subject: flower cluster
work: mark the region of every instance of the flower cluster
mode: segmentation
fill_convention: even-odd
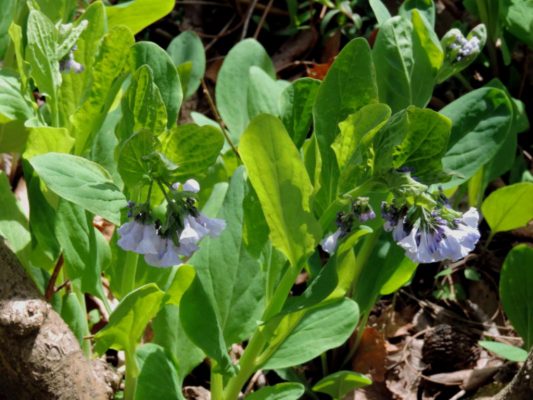
[[[480,51],[480,46],[481,42],[479,38],[475,36],[468,40],[458,33],[455,37],[456,41],[449,46],[453,50],[458,50],[456,58],[457,61],[461,61],[465,57],[469,56]]]
[[[74,56],[74,52],[77,48],[77,46],[74,46],[69,53],[65,59],[60,62],[60,70],[63,72],[68,73],[73,72],[77,74],[82,72],[85,70],[84,69],[83,65],[75,61]]]
[[[456,213],[444,207],[437,207],[430,212],[419,206],[408,208],[404,206],[400,208],[383,203],[382,208],[382,215],[385,220],[384,230],[392,231],[393,239],[406,251],[406,255],[414,261],[421,263],[428,263],[446,260],[456,261],[464,257],[473,250],[480,237],[477,227],[479,218],[479,214],[475,208],[471,208],[466,212],[458,217],[450,217]]]
[[[333,254],[337,247],[338,241],[348,235],[352,231],[355,224],[359,222],[366,222],[376,217],[375,212],[369,204],[367,197],[359,197],[352,204],[350,211],[346,212],[341,212],[337,215],[337,219],[336,221],[338,228],[335,232],[328,235],[320,242],[322,249],[329,254]]]
[[[183,184],[177,183],[172,185],[170,194],[167,199],[168,203],[167,218],[163,225],[159,220],[153,221],[148,204],[137,205],[131,201],[128,205],[128,215],[133,220],[122,225],[118,231],[121,236],[117,243],[120,247],[143,255],[147,263],[154,266],[167,267],[182,264],[182,257],[189,258],[198,248],[198,242],[207,235],[214,237],[218,236],[225,229],[225,220],[209,218],[197,211],[192,195],[199,192],[200,187],[197,181],[190,179]]]

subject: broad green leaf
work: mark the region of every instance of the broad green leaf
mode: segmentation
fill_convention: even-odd
[[[339,183],[339,192],[345,192],[359,184],[361,180],[369,171],[369,160],[371,156],[370,151],[373,139],[377,132],[383,127],[390,117],[391,111],[389,107],[383,104],[371,104],[361,108],[339,124],[340,132],[331,147],[335,153],[340,174]]]
[[[97,268],[96,247],[96,238],[92,222],[92,216],[87,213],[84,209],[66,200],[61,199],[57,210],[57,218],[55,226],[55,232],[57,239],[63,250],[65,269],[69,279],[75,280],[81,277],[85,272],[90,271],[98,276],[100,272]]]
[[[525,226],[533,217],[533,183],[529,182],[523,182],[504,187],[497,190],[490,194],[484,201],[481,208],[482,213],[490,227],[492,234],[499,232],[511,230]]]
[[[75,113],[84,100],[87,88],[91,84],[94,64],[95,60],[98,55],[102,38],[107,30],[107,21],[105,15],[105,8],[101,1],[97,1],[92,3],[79,18],[75,22],[76,26],[83,26],[88,25],[88,28],[83,30],[75,43],[76,47],[74,54],[75,60],[85,67],[81,73],[66,73],[62,75],[62,84],[60,88],[59,95],[60,108],[62,113],[62,123],[68,126],[68,118]],[[74,43],[72,43],[70,48],[66,48],[67,52],[71,50]]]
[[[26,148],[23,154],[25,159],[30,160],[32,157],[50,152],[69,153],[74,143],[74,139],[70,135],[66,128],[58,128],[46,126],[41,126],[37,127],[31,127],[27,128],[29,133],[26,145]]]
[[[196,276],[191,285],[182,297],[180,304],[180,310],[179,314],[181,323],[190,340],[208,356],[217,362],[217,372],[224,374],[234,374],[234,367],[228,353],[229,344],[225,344],[222,327],[217,317],[217,311],[208,293],[208,289],[196,274]]]
[[[88,325],[87,321],[86,310],[81,308],[82,307],[75,292],[69,292],[63,296],[61,311],[61,318],[66,322],[70,329],[74,334],[81,347],[84,341],[83,337],[89,333]]]
[[[347,44],[336,58],[319,89],[313,111],[315,132],[322,161],[321,178],[322,187],[318,194],[317,200],[321,208],[327,207],[336,197],[336,187],[338,176],[338,168],[334,153],[331,147],[339,131],[338,124],[363,106],[378,102],[378,89],[376,81],[376,75],[368,42],[362,38],[357,38]]]
[[[305,388],[302,384],[294,382],[285,382],[270,386],[264,387],[246,396],[246,400],[299,400],[304,393]]]
[[[443,186],[447,188],[456,186],[464,182],[474,175],[482,166],[489,162],[498,151],[505,141],[512,123],[513,116],[511,104],[505,93],[498,89],[486,87],[472,91],[451,103],[439,112],[452,120],[452,130],[447,151],[442,161],[444,169],[457,176]]]
[[[277,118],[267,115],[257,116],[250,124],[243,135],[239,148],[241,157],[246,168],[251,182],[257,194],[270,229],[272,243],[287,256],[293,266],[297,266],[314,251],[316,244],[321,237],[320,226],[311,213],[310,208],[310,199],[313,189],[305,168],[298,151],[281,122]]]
[[[152,326],[154,333],[153,342],[163,347],[175,358],[178,370],[178,377],[181,382],[192,370],[204,360],[205,354],[196,346],[191,341],[186,334],[179,317],[179,309],[176,305],[170,304],[163,306],[153,321]]]
[[[380,290],[380,295],[388,295],[394,293],[406,284],[411,280],[415,272],[418,265],[405,255],[396,261],[396,266],[390,269],[394,270],[393,271],[389,278],[383,285]]]
[[[13,120],[21,120],[23,121],[32,117],[33,112],[28,102],[23,96],[21,92],[21,84],[18,78],[4,70],[0,70],[0,125]]]
[[[140,400],[144,400],[152,398],[161,399],[172,399],[183,400],[183,397],[177,369],[175,365],[169,357],[164,348],[156,344],[150,343],[146,343],[137,348],[135,355],[140,371],[136,384],[135,391],[135,399]]]
[[[533,344],[533,292],[532,288],[533,276],[533,249],[525,244],[520,244],[512,249],[508,254],[505,260],[501,271],[499,288],[501,301],[506,314],[515,329],[524,340],[526,350],[529,350]]]
[[[61,75],[59,67],[59,61],[57,57],[57,32],[52,22],[42,13],[36,10],[31,10],[28,17],[26,36],[27,36],[26,59],[29,63],[31,68],[31,75],[41,94],[51,97],[55,102],[57,89],[61,83]]]
[[[262,69],[273,79],[275,78],[275,70],[272,62],[265,50],[258,42],[253,39],[247,39],[240,42],[235,46],[231,50],[227,55],[221,68],[217,78],[216,93],[216,100],[217,106],[223,120],[230,132],[231,138],[235,144],[238,144],[241,135],[245,129],[249,122],[247,110],[248,101],[249,71],[252,66],[256,66]]]
[[[522,362],[526,361],[528,355],[527,351],[521,348],[507,344],[498,342],[490,341],[479,341],[478,344],[486,349],[491,352],[504,359],[509,360],[515,362]]]
[[[31,236],[28,226],[28,222],[20,206],[11,190],[11,186],[7,177],[3,171],[0,171],[0,204],[2,205],[0,208],[0,237],[4,238],[8,246],[17,256],[20,261],[26,266],[28,265],[28,260],[31,243]]]
[[[410,19],[410,14],[413,15],[415,10],[419,11],[420,15],[422,15],[430,25],[432,29],[435,25],[435,6],[433,0],[405,0],[401,6],[399,10],[399,14],[409,19]]]
[[[77,0],[35,0],[34,3],[38,4],[40,10],[50,18],[54,22],[66,22],[70,21],[73,17],[76,10],[77,4]]]
[[[343,399],[345,395],[352,391],[372,384],[372,380],[363,374],[351,371],[339,371],[323,378],[312,387],[313,391],[324,393],[329,395],[334,399]]]
[[[509,0],[501,3],[505,7],[502,11],[504,18],[506,28],[515,36],[525,43],[531,48],[533,47],[533,2],[526,0]]]
[[[263,310],[264,286],[264,278],[258,261],[249,254],[243,241],[243,203],[245,195],[245,187],[244,168],[239,168],[234,174],[221,211],[218,216],[226,221],[226,227],[219,237],[205,239],[200,248],[188,262],[196,267],[197,275],[213,304],[225,341],[228,345],[240,342],[249,337],[255,328]]]
[[[214,164],[221,150],[224,143],[224,138],[219,129],[209,126],[200,126],[193,124],[175,126],[163,139],[162,151],[168,159],[178,166],[176,173],[180,176],[193,176],[205,172],[207,168]]]
[[[247,102],[248,117],[251,119],[256,116],[263,113],[279,116],[280,112],[280,99],[282,92],[288,84],[286,81],[276,81],[275,79],[271,78],[269,74],[259,67],[255,66],[251,66],[249,72],[249,80]]]
[[[106,11],[108,18],[108,23],[110,28],[117,26],[123,25],[127,26],[132,33],[136,34],[153,23],[162,18],[171,12],[175,4],[174,0],[161,0],[154,2],[151,0],[131,0],[114,5],[106,7]]]
[[[17,0],[1,0],[0,5],[2,12],[0,15],[0,60],[4,60],[4,54],[9,44],[9,37],[8,33],[10,26],[14,19],[16,10]]]
[[[154,43],[150,42],[138,42],[131,48],[130,61],[130,65],[134,71],[146,63],[152,69],[154,84],[158,87],[167,112],[167,127],[173,127],[176,123],[178,117],[178,113],[183,99],[183,94],[177,70],[170,56],[160,47]]]
[[[432,110],[411,106],[406,109],[394,115],[376,137],[374,147],[375,154],[374,161],[374,173],[378,175],[403,166],[413,169],[413,173],[420,181],[430,183],[443,176],[441,158],[446,152],[451,126],[450,119]]]
[[[338,347],[349,338],[356,326],[359,318],[359,313],[357,305],[353,300],[345,298],[324,303],[310,309],[306,309],[279,316],[266,323],[265,330],[268,332],[277,326],[269,340],[265,352],[260,356],[265,363],[260,366],[264,369],[277,369],[302,364],[318,356],[327,350]]]
[[[97,353],[101,354],[110,348],[118,350],[124,350],[131,355],[133,355],[137,344],[140,340],[149,321],[156,315],[160,308],[165,294],[154,284],[147,284],[131,292],[125,297],[122,300],[110,316],[108,324],[95,335],[95,344],[94,348]]]
[[[310,130],[312,122],[312,110],[320,85],[320,81],[309,78],[301,78],[291,83],[288,87],[283,90],[280,100],[280,117],[297,148],[301,148]]]
[[[149,178],[150,162],[144,157],[156,150],[156,140],[152,133],[145,130],[143,130],[133,135],[122,144],[118,150],[118,159],[117,168],[124,183],[130,188],[141,186],[149,182]]]
[[[134,43],[134,38],[130,31],[121,25],[110,30],[104,37],[99,52],[92,69],[92,82],[87,91],[86,98],[82,105],[71,118],[72,128],[76,141],[75,148],[77,154],[82,154],[102,125],[119,89],[122,82],[122,71],[127,61],[130,48]]]
[[[437,75],[444,61],[444,54],[439,40],[432,27],[422,14],[415,9],[412,12],[411,20],[413,28],[412,38],[413,46],[413,56],[416,61],[413,66],[411,74],[412,102],[415,106],[423,107],[427,105],[431,99],[436,80]],[[434,0],[429,0],[432,5]]]
[[[192,64],[191,67],[188,81],[181,84],[188,88],[184,94],[185,99],[193,95],[197,90],[205,73],[206,63],[205,50],[202,42],[198,35],[192,31],[186,31],[181,33],[175,38],[170,43],[166,50],[177,67],[189,62]]]
[[[394,113],[414,103],[411,85],[411,75],[414,65],[412,36],[413,26],[409,20],[400,16],[396,16],[391,18],[381,25],[372,52],[373,57],[376,68],[377,83],[379,90],[379,98],[381,102],[389,105]],[[417,80],[424,77],[416,77]]]
[[[372,9],[377,20],[379,25],[380,25],[384,24],[387,20],[391,18],[391,14],[390,13],[385,5],[382,0],[369,0],[369,4]]]
[[[173,304],[178,306],[180,302],[183,295],[188,288],[191,284],[194,279],[196,272],[192,266],[188,265],[180,265],[175,274],[175,276],[169,287],[167,288],[166,293],[170,296],[166,304]]]
[[[99,165],[83,158],[71,155],[56,153],[49,153],[33,157],[30,162],[37,173],[50,189],[61,197],[95,214],[103,217],[116,224],[120,223],[120,210],[126,206],[126,201],[122,192],[115,186],[107,172]]]
[[[117,130],[117,136],[122,140],[126,140],[133,134],[143,129],[145,129],[156,135],[165,131],[167,124],[167,112],[160,92],[153,79],[153,73],[151,69],[148,65],[143,65],[135,71],[132,81],[122,101],[122,119]]]

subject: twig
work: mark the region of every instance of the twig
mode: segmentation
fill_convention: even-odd
[[[253,37],[255,38],[253,39],[257,39],[261,30],[263,25],[264,25],[266,18],[272,7],[274,0],[270,0],[263,12],[263,13],[257,27]]]
[[[55,284],[56,282],[62,267],[64,263],[64,259],[62,254],[61,254],[55,266],[52,274],[48,282],[45,292],[45,299],[49,302],[52,298],[55,292]]]
[[[241,159],[237,149],[234,144],[225,128],[224,123],[215,105],[204,79],[203,78],[201,82],[203,91],[206,96],[209,105],[221,130],[224,135],[226,140],[238,158]]]
[[[252,377],[249,382],[244,392],[244,396],[248,395],[250,393],[258,379],[263,375],[263,371],[262,370],[258,370]]]
[[[258,0],[252,0],[252,1],[248,9],[248,11],[246,17],[244,21],[244,24],[241,36],[241,40],[245,39],[248,29],[249,23],[253,14],[253,12],[256,6]]]
[[[236,30],[242,25],[243,21],[239,22],[236,27],[228,31],[229,28],[235,19],[236,15],[233,15],[227,23],[222,29],[205,47],[205,51],[207,52],[220,38],[232,33]]]

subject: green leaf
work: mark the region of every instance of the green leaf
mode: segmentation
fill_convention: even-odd
[[[191,285],[182,298],[180,304],[180,317],[181,323],[190,340],[198,347],[217,363],[217,372],[225,374],[234,374],[234,367],[228,353],[228,345],[225,343],[222,328],[217,317],[217,312],[213,303],[208,293],[208,289],[196,274],[196,276]]]
[[[152,69],[147,65],[142,65],[134,74],[130,85],[122,101],[122,119],[117,131],[117,136],[124,141],[136,132],[145,129],[156,135],[165,131],[167,124],[167,112],[160,92],[154,81]]]
[[[264,363],[260,368],[267,369],[277,369],[302,364],[318,356],[325,351],[340,346],[349,338],[356,326],[359,318],[359,313],[357,305],[353,300],[346,298],[323,303],[315,307],[294,312],[276,317],[265,324],[265,331],[272,333],[266,349],[260,358]]]
[[[148,183],[149,179],[148,173],[150,169],[150,163],[145,157],[155,151],[156,147],[156,140],[152,133],[145,130],[134,134],[121,145],[118,151],[118,160],[117,167],[121,177],[125,184],[130,188],[138,187]]]
[[[267,115],[261,115],[252,120],[244,134],[239,148],[241,157],[249,175],[250,180],[257,194],[270,229],[272,243],[287,256],[293,266],[297,266],[314,251],[315,246],[321,236],[320,226],[311,213],[310,208],[310,199],[313,189],[305,168],[298,151],[281,122],[277,118]]]
[[[200,248],[188,262],[196,267],[197,275],[206,291],[214,306],[218,320],[223,332],[224,339],[227,344],[238,343],[248,338],[255,329],[263,308],[264,288],[264,278],[258,261],[249,254],[243,241],[243,205],[246,184],[243,168],[238,168],[234,174],[221,211],[218,216],[226,221],[226,227],[219,238],[209,238],[205,240]]]
[[[302,78],[292,82],[288,87],[283,90],[280,100],[280,117],[297,148],[301,148],[310,130],[312,122],[312,110],[320,85],[320,81],[309,78]]]
[[[122,192],[115,186],[107,172],[99,165],[83,158],[71,155],[56,153],[46,153],[32,158],[30,162],[37,173],[50,189],[61,197],[95,214],[103,217],[116,224],[120,224],[120,210],[126,206],[126,201]]]
[[[338,124],[363,106],[378,102],[378,88],[376,82],[376,75],[368,42],[362,38],[357,38],[347,44],[336,58],[319,89],[313,111],[315,128],[315,132],[322,161],[321,179],[322,187],[318,194],[317,200],[321,208],[325,209],[336,197],[336,187],[338,175],[338,170],[334,152],[331,147],[339,131]]]
[[[249,72],[249,80],[247,102],[248,117],[251,119],[256,116],[263,113],[279,116],[280,112],[279,104],[282,92],[288,84],[286,81],[276,81],[275,79],[271,78],[269,74],[259,67],[255,66],[251,66]]]
[[[31,118],[33,114],[33,112],[28,101],[24,98],[21,92],[21,85],[19,80],[16,76],[11,74],[4,70],[0,70],[0,125],[13,120],[19,120],[24,121]]]
[[[82,208],[66,200],[61,199],[57,211],[57,217],[55,229],[56,237],[63,250],[65,268],[68,278],[74,280],[79,278],[88,271],[99,276],[100,272],[96,267],[96,239],[91,216]]]
[[[175,4],[174,0],[160,0],[154,3],[152,0],[133,0],[115,5],[106,7],[106,11],[108,18],[108,23],[110,28],[117,26],[123,25],[127,26],[132,33],[136,34],[153,23],[162,18],[171,12]]]
[[[431,183],[443,176],[441,159],[446,151],[451,128],[451,124],[448,118],[432,110],[409,106],[407,109],[395,114],[384,128],[376,136],[375,143],[374,174],[388,173],[391,169],[397,169],[404,166],[414,169],[413,175],[420,181]]]
[[[334,399],[342,399],[347,394],[352,391],[372,384],[372,380],[360,373],[349,371],[339,371],[327,376],[322,379],[313,386],[313,391],[324,393],[329,395]]]
[[[444,169],[457,175],[449,182],[443,185],[446,188],[454,187],[466,181],[474,175],[484,164],[488,163],[497,152],[505,141],[512,123],[513,116],[511,104],[505,93],[498,89],[486,87],[478,89],[468,93],[442,109],[440,113],[452,120],[452,130],[447,151],[442,161]]]
[[[135,399],[140,400],[144,400],[152,398],[163,399],[173,399],[184,400],[179,379],[178,372],[175,365],[166,353],[164,348],[156,344],[151,343],[147,343],[138,347],[135,354],[135,357],[139,365],[140,371],[136,384],[135,391]]]
[[[504,187],[497,190],[490,194],[484,201],[482,205],[481,210],[491,229],[492,234],[499,232],[511,230],[525,226],[533,217],[533,183],[529,182],[523,182]]]
[[[284,383],[280,383],[273,386],[264,387],[246,396],[246,400],[299,400],[304,393],[305,388],[302,384],[294,382],[286,382]]]
[[[525,244],[520,244],[512,249],[508,254],[503,264],[500,277],[500,296],[504,311],[515,329],[524,340],[526,349],[530,349],[533,344],[533,294],[531,282],[533,282],[533,249]]]
[[[166,292],[169,297],[167,304],[173,304],[178,306],[180,302],[183,295],[188,288],[191,284],[194,279],[196,272],[192,266],[188,265],[180,265],[175,274],[175,276],[169,287],[167,288]]]
[[[59,61],[57,57],[57,32],[52,22],[42,13],[36,10],[31,10],[28,17],[26,36],[27,36],[26,59],[29,63],[31,68],[31,76],[34,80],[41,94],[45,95],[56,100],[56,92],[61,83],[61,75],[59,67]]]
[[[179,316],[179,308],[172,304],[166,304],[158,313],[152,324],[154,335],[153,342],[165,348],[168,353],[172,354],[176,361],[178,371],[177,375],[181,382],[197,366],[205,359],[205,354],[196,346],[191,341],[186,334]],[[181,266],[179,270],[184,266]]]
[[[178,166],[176,173],[180,176],[193,176],[205,172],[207,168],[214,164],[221,150],[224,143],[224,138],[219,129],[209,126],[200,126],[193,124],[175,126],[163,139],[162,151],[168,159]]]
[[[415,10],[419,12],[419,14],[423,16],[433,29],[435,25],[435,6],[433,0],[405,0],[401,6],[399,10],[399,14],[409,19],[410,19],[410,14],[414,14]]]
[[[92,82],[87,91],[86,98],[82,105],[71,118],[72,130],[76,141],[75,148],[77,154],[82,154],[89,145],[91,140],[98,131],[103,123],[119,90],[123,77],[121,77],[122,71],[127,62],[129,50],[134,43],[133,35],[126,27],[118,26],[113,28],[104,36],[99,52],[92,69]]]
[[[170,43],[166,50],[177,67],[189,62],[192,64],[188,81],[186,85],[187,89],[184,97],[187,98],[191,96],[196,92],[205,73],[206,63],[205,50],[202,42],[198,35],[192,31],[186,31],[181,33],[175,38]]]
[[[0,60],[4,60],[4,54],[8,47],[9,43],[9,37],[8,33],[10,26],[14,19],[16,11],[17,1],[15,0],[1,0],[0,7],[2,7],[2,12],[0,15]]]
[[[50,152],[69,153],[74,144],[74,140],[70,135],[66,128],[58,128],[46,126],[40,126],[38,127],[31,127],[27,128],[29,133],[23,157],[28,160],[35,156]]]
[[[501,11],[504,16],[504,22],[507,29],[515,36],[525,43],[531,48],[533,47],[533,4],[531,1],[519,0],[509,0],[502,3],[505,9]]]
[[[381,104],[371,104],[361,108],[339,124],[340,132],[331,147],[335,153],[340,174],[339,185],[339,191],[344,192],[356,186],[369,171],[369,167],[368,162],[371,155],[370,151],[373,139],[377,132],[383,127],[390,117],[391,111],[387,105]]]
[[[0,204],[2,205],[0,208],[0,237],[5,238],[7,245],[17,256],[20,261],[26,266],[28,265],[28,260],[31,243],[31,237],[27,219],[24,214],[11,189],[10,183],[4,172],[0,170]]]
[[[67,324],[75,336],[81,346],[84,340],[83,337],[88,334],[88,326],[86,314],[86,310],[82,308],[76,294],[73,291],[63,296],[61,311],[61,317]]]
[[[154,284],[147,284],[136,289],[123,298],[117,307],[110,316],[108,324],[95,335],[95,344],[94,348],[97,353],[101,354],[110,348],[118,350],[124,350],[131,355],[133,355],[137,344],[140,340],[149,321],[156,315],[160,308],[165,294]]]
[[[372,9],[377,20],[379,25],[380,25],[384,24],[387,20],[391,18],[391,14],[390,13],[385,5],[382,0],[369,0],[369,4]]]
[[[170,56],[160,47],[154,43],[150,42],[138,42],[131,48],[130,61],[132,69],[135,70],[145,64],[151,68],[153,73],[153,80],[155,84],[159,89],[163,101],[166,107],[168,119],[167,124],[169,128],[175,125],[178,117],[178,113],[183,99],[183,94],[177,70]]]
[[[235,45],[227,55],[221,68],[217,78],[216,93],[216,101],[218,109],[223,120],[230,132],[231,138],[234,143],[238,144],[241,135],[248,124],[249,120],[248,113],[244,111],[248,106],[249,71],[252,66],[256,66],[262,69],[273,79],[275,78],[275,70],[272,62],[262,45],[253,39],[246,39]]]
[[[526,361],[528,355],[527,351],[521,348],[503,343],[491,341],[479,341],[478,344],[491,352],[504,359],[515,362],[522,362]]]

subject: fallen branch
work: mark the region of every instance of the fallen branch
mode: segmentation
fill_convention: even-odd
[[[14,255],[0,237],[0,399],[31,399],[35,400],[66,399],[70,400],[81,399],[109,399],[113,397],[113,384],[117,381],[115,373],[101,360],[87,360],[83,355],[78,342],[66,324],[43,298]]]

